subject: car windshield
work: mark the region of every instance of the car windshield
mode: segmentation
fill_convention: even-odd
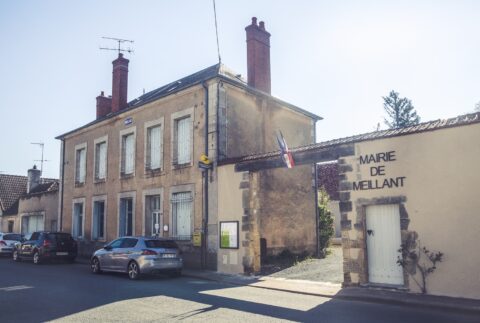
[[[178,247],[175,241],[169,240],[145,240],[145,243],[146,247],[151,248],[162,248],[177,249]]]
[[[3,237],[4,240],[6,240],[21,241],[22,239],[22,235],[18,234],[5,234]]]

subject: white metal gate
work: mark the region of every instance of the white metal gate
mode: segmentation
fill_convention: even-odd
[[[366,223],[368,264],[369,282],[376,283],[398,285],[404,285],[403,269],[396,263],[399,254],[398,250],[401,244],[399,205],[373,205],[366,208]]]

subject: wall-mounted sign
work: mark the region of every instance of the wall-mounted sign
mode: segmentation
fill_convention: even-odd
[[[193,246],[197,247],[201,247],[202,243],[201,244],[201,239],[202,235],[201,232],[194,232],[193,235]]]
[[[360,165],[369,165],[369,173],[372,178],[373,179],[357,181],[353,182],[353,191],[362,190],[380,189],[389,188],[394,188],[403,187],[405,182],[406,176],[392,177],[385,177],[379,178],[376,176],[386,176],[386,165],[382,163],[384,163],[396,161],[396,151],[389,151],[372,154],[368,154],[360,156]]]
[[[133,123],[133,118],[131,117],[129,117],[124,120],[124,125],[129,125]]]
[[[224,222],[220,222],[220,248],[235,249],[239,248],[239,221],[226,221]]]

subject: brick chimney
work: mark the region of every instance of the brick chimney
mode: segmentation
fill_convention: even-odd
[[[111,111],[116,112],[123,109],[127,107],[127,96],[128,74],[128,66],[129,60],[124,58],[122,53],[119,54],[118,58],[112,62],[113,66],[112,96],[112,106]]]
[[[112,108],[112,98],[110,97],[105,97],[103,92],[102,90],[100,95],[96,97],[96,118],[99,119],[105,116],[111,112]]]
[[[36,165],[34,165],[33,168],[28,170],[27,183],[27,194],[31,192],[32,190],[40,184],[41,171],[37,169]]]
[[[253,16],[251,25],[250,25],[245,28],[246,32],[247,52],[247,65],[248,85],[270,94],[271,92],[270,56],[270,33],[266,32],[264,23],[262,20],[257,26],[257,18]]]

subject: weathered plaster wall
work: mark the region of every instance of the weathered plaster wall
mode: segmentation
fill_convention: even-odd
[[[260,212],[259,216],[260,224],[260,237],[266,239],[267,249],[267,254],[272,255],[277,254],[286,249],[299,254],[305,252],[310,254],[314,254],[316,249],[316,234],[315,230],[316,226],[315,193],[314,185],[312,185],[312,167],[308,165],[297,166],[292,169],[283,168],[260,171],[259,190]]]
[[[15,224],[15,232],[21,232],[21,217],[25,215],[34,214],[44,214],[44,230],[57,230],[52,228],[52,221],[57,221],[58,217],[57,216],[59,196],[58,191],[54,191],[56,192],[52,192],[41,194],[29,195],[29,196],[20,198],[19,203],[18,213],[19,217]]]
[[[342,241],[344,249],[344,268],[346,285],[368,283],[368,266],[365,239],[365,206],[374,203],[393,203],[400,204],[402,239],[404,240],[409,232],[416,232],[421,243],[429,249],[445,253],[444,261],[439,264],[435,273],[428,277],[427,288],[431,294],[480,299],[480,278],[478,272],[480,261],[478,256],[477,238],[480,233],[478,186],[480,182],[480,174],[477,170],[480,160],[480,147],[477,143],[480,133],[480,124],[469,125],[397,137],[356,143],[356,156],[340,159],[340,190],[342,225]],[[364,190],[352,190],[352,183],[364,180],[391,178],[405,177],[403,187]],[[361,165],[359,157],[363,155],[388,151],[395,151],[395,161]],[[370,176],[370,166],[385,165],[385,176]],[[413,292],[419,292],[419,287],[406,275],[405,285]]]

